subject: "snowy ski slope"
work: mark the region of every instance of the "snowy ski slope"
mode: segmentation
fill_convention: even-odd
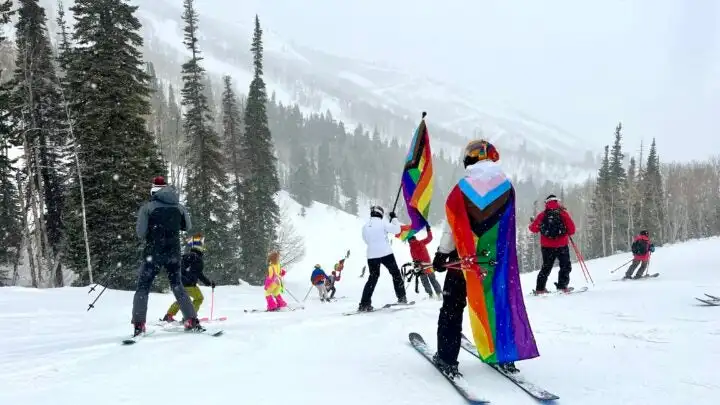
[[[295,225],[306,237],[308,257],[288,273],[288,287],[300,300],[306,294],[311,266],[317,261],[327,268],[350,247],[351,253],[337,295],[349,297],[330,304],[319,303],[314,290],[300,312],[245,314],[243,310],[265,306],[261,288],[242,286],[217,287],[215,294],[215,316],[227,316],[224,336],[216,338],[159,331],[133,347],[119,344],[132,331],[129,321],[132,292],[107,291],[91,312],[84,311],[93,296],[84,288],[43,289],[0,288],[0,404],[38,405],[43,404],[105,405],[120,404],[282,404],[286,405],[461,404],[465,402],[442,377],[408,345],[408,332],[419,332],[433,347],[439,303],[410,293],[408,297],[418,300],[415,308],[391,313],[366,314],[348,317],[340,314],[356,307],[365,279],[359,278],[364,251],[358,231],[362,220],[317,204]],[[622,273],[608,273],[629,258],[623,255],[587,262],[597,285],[587,292],[569,296],[529,297],[525,300],[542,357],[517,364],[528,379],[561,397],[557,404],[599,405],[616,404],[718,404],[720,380],[716,371],[720,360],[720,307],[701,307],[693,297],[707,293],[720,295],[718,238],[659,248],[653,257],[650,272],[661,272],[660,278],[631,282],[614,282]],[[476,391],[496,404],[534,404],[533,398],[465,352],[460,354],[461,370]],[[158,319],[173,300],[170,294],[153,294],[149,305],[149,319]],[[375,307],[394,300],[389,275],[383,273],[374,297]],[[199,316],[210,316],[210,289],[202,287],[207,297]],[[586,285],[577,265],[572,274],[575,287]],[[535,274],[523,275],[524,290],[531,291]],[[397,242],[393,244],[399,257],[407,258],[406,248]]]

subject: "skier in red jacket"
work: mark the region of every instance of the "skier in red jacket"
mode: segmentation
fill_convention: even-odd
[[[422,264],[427,265],[432,263],[426,246],[433,240],[433,237],[430,225],[426,226],[427,237],[422,240],[418,240],[415,236],[411,236],[408,240],[409,244],[411,257],[415,265]],[[421,272],[418,276],[427,294],[432,298],[442,299],[442,289],[435,277],[434,271],[430,265],[428,268]],[[435,293],[435,298],[433,294],[433,289]]]
[[[535,293],[540,294],[549,293],[546,289],[546,284],[556,258],[559,262],[560,270],[558,276],[558,282],[554,284],[558,290],[567,291],[570,280],[571,264],[568,244],[570,238],[576,231],[575,225],[570,215],[555,195],[551,194],[545,199],[545,210],[532,220],[528,230],[534,233],[541,233],[540,240],[543,264],[537,278]]]
[[[642,230],[636,237],[631,246],[631,250],[633,254],[633,260],[631,265],[628,269],[623,279],[638,279],[642,277],[649,263],[651,252],[654,252],[654,245],[649,238],[649,234],[647,230]],[[639,264],[640,267],[637,273],[633,278],[633,274]]]

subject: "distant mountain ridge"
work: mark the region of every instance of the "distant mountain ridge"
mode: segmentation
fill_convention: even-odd
[[[401,143],[408,143],[422,111],[427,111],[433,143],[434,152],[444,151],[446,156],[459,156],[462,148],[470,139],[481,135],[498,144],[507,170],[516,177],[571,182],[583,181],[596,170],[596,162],[581,139],[555,126],[544,123],[512,109],[485,106],[468,92],[434,80],[417,76],[392,68],[333,55],[304,46],[289,43],[273,33],[272,27],[264,27],[265,69],[268,90],[275,93],[278,100],[286,104],[298,104],[304,113],[331,113],[335,119],[342,120],[350,130],[359,123],[368,128],[377,127],[384,138],[397,137]],[[142,22],[145,41],[145,59],[153,62],[160,77],[173,83],[180,83],[180,65],[187,57],[183,43],[182,0],[132,0],[139,5],[138,16]],[[200,44],[205,67],[211,75],[232,74],[241,92],[245,93],[251,78],[250,40],[252,29],[250,25],[219,19],[203,14],[203,2],[197,3],[200,16]],[[40,0],[49,10],[49,27],[53,28],[57,5],[53,0]],[[65,0],[65,7],[70,7],[72,2]]]

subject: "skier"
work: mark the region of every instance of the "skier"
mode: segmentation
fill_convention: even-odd
[[[380,266],[385,265],[392,277],[396,296],[399,304],[407,304],[406,294],[403,280],[387,236],[389,234],[395,235],[401,232],[401,227],[394,211],[389,214],[390,222],[383,222],[384,210],[379,206],[371,206],[370,211],[370,219],[364,226],[362,230],[363,239],[367,246],[367,263],[369,271],[369,277],[364,287],[361,300],[358,308],[358,312],[368,312],[373,310],[371,303],[373,293],[380,275]]]
[[[267,303],[267,311],[276,311],[287,306],[287,304],[284,300],[281,295],[283,291],[283,278],[286,273],[285,269],[281,269],[279,261],[279,252],[273,251],[268,256],[268,274],[264,283],[265,295]]]
[[[543,264],[537,277],[535,294],[547,294],[546,283],[557,258],[560,268],[558,275],[558,282],[554,284],[558,290],[567,292],[570,279],[571,266],[570,253],[568,245],[570,236],[575,235],[575,225],[569,213],[554,194],[550,194],[545,201],[545,210],[534,218],[529,226],[529,230],[533,233],[541,233],[540,240]]]
[[[216,286],[215,282],[208,279],[203,273],[204,265],[204,254],[205,250],[203,234],[198,233],[191,238],[187,244],[189,250],[182,258],[182,267],[181,278],[184,289],[188,295],[192,300],[193,308],[197,313],[205,298],[197,284],[201,280],[206,286],[210,286],[213,290]],[[161,320],[165,322],[175,322],[174,317],[180,308],[178,302],[174,302],[169,308],[166,314]]]
[[[631,250],[633,254],[633,261],[622,280],[629,279],[638,279],[642,277],[649,263],[650,255],[655,249],[649,238],[649,234],[647,230],[642,230],[635,238],[631,246]],[[639,264],[640,267],[637,273],[633,278],[633,273]]]
[[[134,327],[134,337],[145,332],[148,298],[151,285],[161,268],[165,269],[174,295],[183,314],[185,330],[196,332],[201,332],[205,330],[200,324],[195,310],[181,282],[180,267],[181,254],[180,241],[180,231],[188,231],[191,227],[190,217],[185,207],[179,203],[179,196],[174,187],[167,185],[163,176],[158,176],[154,178],[151,190],[151,200],[143,205],[139,210],[136,227],[137,236],[145,242],[144,251],[145,262],[140,266],[136,292],[134,296],[132,314],[132,323]]]
[[[408,239],[411,257],[416,267],[419,266],[430,264],[431,260],[426,246],[433,240],[433,237],[430,225],[426,226],[427,237],[422,240],[418,240],[414,235],[409,238]],[[429,267],[417,274],[426,292],[431,299],[435,298],[433,294],[433,289],[438,300],[442,299],[442,290],[436,278],[432,267]]]
[[[334,265],[334,269],[331,273],[331,275],[327,277],[325,285],[327,290],[330,294],[328,301],[334,298],[336,292],[335,283],[341,280],[341,273],[344,268],[344,262],[346,258],[344,258]]]
[[[451,378],[459,375],[457,358],[460,350],[464,307],[468,304],[474,341],[481,359],[507,372],[518,372],[514,362],[539,356],[524,304],[520,283],[515,240],[515,191],[510,181],[497,163],[499,154],[493,145],[483,140],[475,140],[466,145],[464,159],[465,175],[451,191],[446,201],[446,213],[449,226],[441,240],[432,264],[436,271],[447,271],[443,290],[444,300],[439,314],[437,335],[438,349],[433,359],[438,368]]]
[[[319,295],[322,302],[329,302],[328,293],[326,286],[326,282],[328,277],[324,270],[321,268],[320,264],[316,264],[312,273],[311,274],[311,282],[318,290]]]

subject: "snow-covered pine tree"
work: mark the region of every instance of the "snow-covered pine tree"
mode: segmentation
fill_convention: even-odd
[[[607,243],[608,242],[607,235],[609,234],[608,223],[609,207],[610,171],[609,146],[605,145],[604,154],[601,166],[598,172],[595,189],[591,203],[589,227],[588,231],[590,234],[589,243],[590,251],[586,253],[595,257],[603,256],[607,256],[610,248]]]
[[[624,166],[624,155],[622,151],[622,124],[618,123],[615,132],[615,139],[611,150],[609,166],[608,193],[609,191],[609,227],[610,233],[608,236],[609,253],[613,254],[618,250],[625,250],[629,247],[625,244],[625,237],[627,233],[628,224],[627,203],[628,198],[627,191],[627,175]]]
[[[266,271],[266,255],[275,246],[276,236],[276,228],[279,223],[279,209],[274,197],[280,189],[272,137],[268,125],[267,105],[268,101],[266,86],[263,77],[263,54],[262,31],[258,17],[256,15],[251,51],[253,55],[254,76],[249,89],[244,118],[245,132],[243,151],[249,166],[249,175],[245,182],[242,211],[247,225],[243,227],[241,256],[243,265],[245,266],[244,279],[252,284],[262,284]]]
[[[40,270],[39,276],[44,277],[43,272],[52,277],[54,286],[63,286],[63,278],[59,260],[63,238],[62,211],[63,207],[62,148],[65,144],[66,128],[59,83],[55,71],[51,45],[47,34],[45,10],[40,6],[38,0],[20,0],[16,28],[16,43],[17,53],[15,73],[11,82],[11,113],[15,137],[22,142],[24,149],[24,178],[30,198],[29,202],[34,221],[34,242],[32,246],[44,260],[44,270]]]
[[[11,267],[16,267],[21,247],[22,237],[22,226],[19,196],[14,183],[14,175],[13,164],[8,155],[9,147],[16,146],[11,137],[10,128],[7,124],[10,107],[9,88],[4,85],[0,84],[0,286],[11,284],[13,281],[7,270]],[[8,0],[0,2],[0,26],[9,23],[10,13],[12,3]],[[7,39],[2,36],[2,27],[0,27],[0,44]]]
[[[627,247],[631,246],[632,241],[636,232],[637,232],[636,227],[637,216],[639,212],[638,205],[639,196],[637,184],[637,172],[636,161],[634,157],[631,156],[627,172],[626,188],[627,192],[627,197],[626,206],[628,222],[627,231],[625,235],[625,242]]]
[[[660,162],[656,147],[655,139],[653,138],[648,156],[647,161],[642,180],[643,184],[643,197],[644,203],[641,215],[641,220],[642,228],[648,231],[653,239],[662,244],[663,238],[664,210],[663,185],[662,175],[660,171]]]
[[[229,234],[228,226],[231,217],[229,196],[227,192],[229,187],[222,141],[215,129],[215,121],[210,108],[205,83],[205,69],[199,64],[202,60],[198,42],[198,14],[194,7],[194,0],[185,0],[183,18],[185,24],[184,33],[184,44],[191,54],[190,59],[182,65],[183,88],[181,92],[182,104],[185,108],[183,127],[187,142],[186,162],[187,178],[185,194],[193,223],[193,232],[200,232],[205,236],[206,244],[211,251],[207,254],[205,266],[208,276],[220,283],[235,283],[239,274],[239,266],[234,257],[236,246]]]
[[[231,210],[231,234],[237,246],[240,246],[240,237],[242,233],[242,228],[245,224],[242,213],[243,182],[249,172],[246,161],[242,155],[242,144],[244,133],[242,117],[242,108],[233,88],[233,83],[230,75],[223,78],[224,88],[221,107],[225,157],[226,162],[231,184],[230,196],[229,200],[233,206]],[[239,251],[232,253],[239,254]]]
[[[135,234],[136,213],[142,203],[148,200],[152,177],[166,174],[157,148],[143,118],[149,111],[149,87],[140,50],[143,42],[139,32],[141,25],[135,14],[137,7],[129,5],[124,0],[75,0],[72,9],[75,21],[73,41],[76,45],[68,61],[67,79],[71,109],[74,116],[74,134],[81,166],[86,206],[88,233],[95,280],[100,280],[111,271],[118,271],[106,283],[115,288],[134,289],[136,282],[136,267],[141,262],[140,245]],[[80,191],[75,172],[70,178],[65,217],[68,245],[68,262],[77,272],[86,267],[85,244],[83,237]],[[82,272],[78,281],[80,285],[88,283],[88,273]]]

